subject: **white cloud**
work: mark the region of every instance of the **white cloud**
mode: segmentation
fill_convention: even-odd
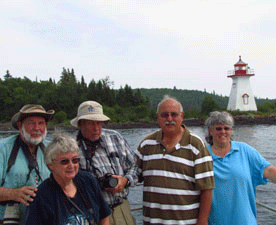
[[[251,78],[252,91],[256,96],[275,98],[274,88],[275,54],[275,21],[274,17],[276,9],[274,1],[219,1],[197,0],[188,2],[180,0],[123,0],[111,1],[65,0],[47,1],[23,0],[19,1],[3,0],[0,4],[0,46],[1,50],[0,57],[2,75],[7,69],[16,76],[26,76],[33,80],[38,76],[45,80],[54,77],[58,80],[63,67],[73,69],[79,80],[82,74],[87,82],[104,78],[108,75],[115,84],[115,89],[127,84],[133,87],[175,87],[183,89],[192,89],[214,91],[219,94],[229,95],[231,86],[231,79],[227,78],[227,71],[232,69],[240,54],[244,61],[248,63],[250,67],[255,69],[256,76]]]

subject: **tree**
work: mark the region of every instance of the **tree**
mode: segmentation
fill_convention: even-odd
[[[217,110],[221,109],[220,108],[217,103],[213,98],[211,95],[205,95],[205,96],[201,105],[201,114],[204,115],[209,115],[210,112]]]
[[[81,95],[79,90],[79,86],[76,79],[73,68],[71,71],[68,69],[63,68],[63,70],[61,74],[61,78],[57,85],[56,89],[58,98],[56,99],[56,103],[62,111],[66,112],[68,116],[68,118],[71,118],[75,116],[76,109],[83,99],[84,98],[80,98]]]
[[[56,112],[53,118],[53,121],[56,123],[60,123],[64,122],[67,118],[67,114],[63,111],[58,111],[60,112]]]
[[[87,87],[87,83],[86,85],[83,75],[81,78],[81,85],[85,90]]]
[[[116,100],[117,104],[122,107],[126,107],[135,106],[136,104],[135,100],[134,99],[134,95],[132,90],[130,86],[126,85],[125,86],[123,89],[122,87],[120,88],[118,94],[117,92]]]
[[[269,113],[273,111],[275,109],[274,104],[268,101],[266,101],[262,104],[264,105],[258,106],[258,110],[265,113]]]
[[[63,71],[62,71],[59,83],[61,84],[66,83],[77,83],[76,77],[75,76],[74,71],[75,70],[71,69],[71,73],[69,69],[66,70],[63,66]]]
[[[7,70],[5,75],[4,76],[5,80],[11,78],[12,78],[11,73],[10,75],[9,70]]]

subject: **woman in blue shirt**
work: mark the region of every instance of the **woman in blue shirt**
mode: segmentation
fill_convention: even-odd
[[[245,143],[231,140],[232,130],[234,123],[233,117],[229,113],[216,111],[209,114],[210,116],[205,123],[208,128],[208,136],[205,138],[208,143],[208,149],[213,159],[215,179],[215,187],[213,191],[213,198],[209,220],[210,225],[231,225],[235,224],[252,225],[257,224],[256,199],[256,186],[267,183],[268,179],[275,183],[276,181],[276,168],[273,166],[262,157],[257,150]]]

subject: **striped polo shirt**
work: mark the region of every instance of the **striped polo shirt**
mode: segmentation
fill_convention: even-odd
[[[137,162],[140,169],[142,169],[144,181],[143,198],[143,208],[144,224],[196,224],[199,213],[200,197],[201,190],[214,189],[214,179],[212,159],[203,141],[197,136],[192,134],[185,128],[184,134],[180,142],[176,144],[173,150],[168,153],[165,147],[162,143],[162,131],[160,130],[145,138],[140,144],[136,152],[137,156]]]

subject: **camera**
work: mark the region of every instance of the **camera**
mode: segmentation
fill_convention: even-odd
[[[100,185],[102,189],[107,188],[113,188],[117,186],[118,182],[117,178],[112,177],[112,174],[108,174],[110,173],[106,174],[102,177],[98,178]]]

